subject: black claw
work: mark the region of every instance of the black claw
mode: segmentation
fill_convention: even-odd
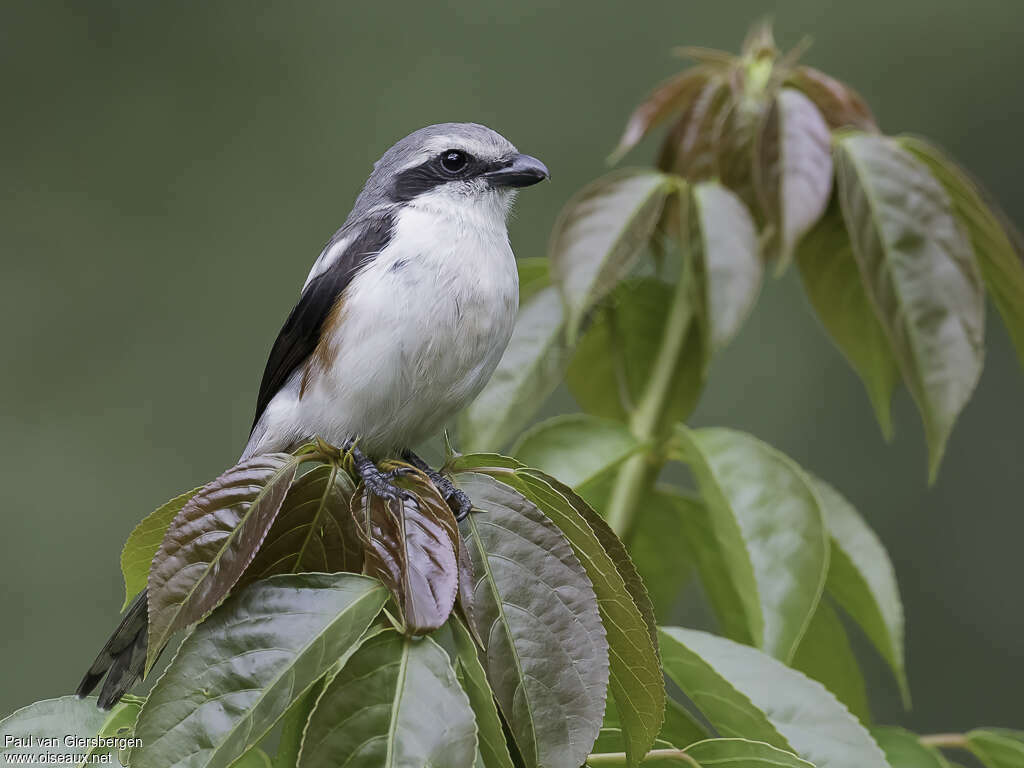
[[[374,495],[389,500],[411,500],[416,497],[412,492],[395,484],[394,480],[409,471],[400,468],[386,472],[379,469],[374,462],[353,444],[349,444],[344,447],[352,456],[355,470],[362,480],[367,490]]]
[[[403,456],[408,462],[426,474],[448,504],[455,515],[457,521],[463,520],[472,510],[472,502],[466,494],[455,486],[449,478],[439,471],[431,469],[423,460],[410,451],[405,451]]]

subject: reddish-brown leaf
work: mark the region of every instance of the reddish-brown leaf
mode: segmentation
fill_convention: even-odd
[[[274,523],[255,557],[242,578],[240,585],[280,573],[319,572],[362,572],[362,548],[351,512],[354,485],[348,475],[335,464],[320,464],[301,476],[290,488]]]
[[[657,165],[663,171],[680,175],[693,181],[712,177],[716,174],[720,125],[724,112],[730,103],[730,91],[726,83],[717,77],[708,81],[668,134],[663,144]]]
[[[869,107],[860,95],[853,89],[844,83],[816,69],[805,66],[798,66],[789,77],[786,83],[804,92],[816,105],[832,130],[844,127],[853,127],[868,131],[877,131],[877,124]]]
[[[706,67],[696,67],[684,71],[658,85],[643,102],[638,105],[628,120],[622,136],[611,157],[612,162],[616,162],[638,143],[652,130],[674,113],[687,108],[699,95],[709,76]]]
[[[174,518],[153,561],[148,580],[149,649],[147,667],[151,666],[172,634],[199,620],[225,598],[252,560],[276,517],[295,475],[300,459],[290,454],[276,453],[253,457],[238,464],[201,489]]]
[[[458,554],[459,532],[453,513],[428,478],[421,472],[412,471],[396,480],[399,486],[413,492],[416,498],[390,501],[369,493],[362,484],[356,489],[353,513],[364,547],[364,573],[379,579],[388,587],[394,596],[409,634],[425,634],[438,628],[446,621],[454,606],[458,588],[459,572]],[[411,470],[408,466],[394,463],[387,468],[401,466]]]

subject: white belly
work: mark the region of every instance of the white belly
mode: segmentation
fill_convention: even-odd
[[[341,320],[331,339],[330,366],[321,370],[313,364],[305,389],[300,393],[301,369],[268,406],[263,433],[251,452],[277,451],[317,435],[336,446],[357,435],[365,452],[378,456],[411,446],[436,432],[479,393],[498,363],[511,335],[518,301],[518,282],[515,262],[504,227],[481,226],[479,221],[442,217],[407,206],[398,216],[392,242],[359,274],[346,291]]]

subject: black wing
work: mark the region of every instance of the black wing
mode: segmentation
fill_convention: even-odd
[[[293,373],[313,352],[319,343],[322,327],[328,315],[359,270],[380,253],[390,240],[393,228],[393,218],[388,215],[381,215],[365,221],[360,232],[330,267],[312,280],[305,288],[298,302],[288,316],[271,350],[261,382],[251,434],[270,401],[285,384]]]

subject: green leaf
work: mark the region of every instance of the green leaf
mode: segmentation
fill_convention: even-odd
[[[121,568],[125,583],[125,600],[121,610],[125,609],[136,595],[145,588],[151,563],[171,522],[184,506],[201,488],[195,488],[170,500],[145,517],[133,530],[126,541],[121,554]]]
[[[608,679],[608,647],[591,583],[562,533],[531,503],[514,490],[484,475],[465,473],[457,476],[457,484],[469,495],[479,513],[471,514],[459,524],[472,560],[474,589],[471,616],[477,635],[484,640],[483,661],[487,676],[527,768],[580,768],[600,729]]]
[[[883,753],[865,728],[821,685],[755,649],[708,633],[672,627],[662,629],[661,642],[666,672],[707,716],[723,735],[740,734],[793,752],[821,768],[888,768]]]
[[[815,768],[812,764],[789,752],[762,742],[736,738],[716,738],[698,742],[687,747],[684,751],[701,766],[733,766],[737,768],[754,768],[758,766],[769,766],[773,768]]]
[[[305,730],[297,768],[421,768],[425,766],[472,768],[476,756],[476,733],[473,712],[451,666],[446,652],[429,638],[408,638],[389,630],[364,642],[320,695]]]
[[[674,113],[687,108],[699,95],[708,80],[708,70],[702,67],[695,67],[686,70],[661,83],[638,105],[630,116],[618,145],[608,160],[613,163],[619,160],[651,131]]]
[[[783,87],[772,102],[758,136],[755,149],[754,183],[762,209],[775,229],[774,238],[777,244],[780,271],[787,266],[799,241],[823,214],[831,196],[833,172],[830,131],[823,117],[813,102],[799,90]]]
[[[616,421],[578,413],[558,416],[536,424],[521,436],[510,452],[523,463],[542,470],[556,477],[571,487],[579,487],[614,469],[641,446],[624,425]]]
[[[972,730],[966,734],[967,742],[967,748],[988,768],[1024,768],[1024,731],[1020,731],[1000,728],[985,728]]]
[[[279,573],[361,571],[363,556],[350,506],[355,488],[347,473],[333,463],[318,465],[297,479],[288,491],[280,511],[256,555],[239,582],[239,586]]]
[[[802,241],[797,254],[797,262],[806,293],[820,320],[833,341],[862,380],[874,409],[883,434],[888,441],[892,435],[890,406],[892,393],[899,378],[899,370],[886,333],[876,315],[863,285],[848,233],[838,206],[833,206]]]
[[[816,69],[805,66],[798,66],[792,71],[787,79],[786,84],[797,88],[807,95],[821,112],[831,130],[847,127],[852,127],[868,131],[878,130],[870,109],[859,94],[847,85]]]
[[[468,629],[456,616],[448,622],[455,645],[456,674],[467,695],[475,716],[479,741],[478,748],[486,768],[515,768],[505,740],[503,727],[485,671],[479,660],[477,648]]]
[[[522,463],[511,457],[495,453],[473,453],[455,456],[447,466],[447,470],[454,474],[475,471],[479,469],[516,469],[526,467]]]
[[[153,560],[148,579],[149,638],[146,670],[150,669],[173,633],[199,620],[223,600],[252,560],[277,515],[301,460],[289,454],[275,453],[251,458],[232,467],[193,496],[173,520]]]
[[[393,462],[382,466],[386,471],[399,468],[412,473],[397,477],[396,484],[414,494],[414,498],[388,500],[370,493],[361,485],[356,492],[357,504],[356,523],[364,544],[364,572],[382,581],[393,594],[405,624],[405,631],[412,634],[423,634],[437,629],[446,621],[454,606],[458,589],[458,558],[459,540],[458,527],[451,509],[426,476],[408,465]]]
[[[666,704],[666,712],[665,721],[659,734],[659,740],[665,741],[678,748],[683,748],[709,737],[704,725],[700,724],[694,715],[690,713],[688,709],[672,698],[668,698]]]
[[[731,684],[727,678],[690,648],[686,638],[676,637],[674,628],[661,628],[660,633],[660,644],[665,675],[682,689],[719,733],[727,737],[742,737],[756,739],[784,749],[790,749],[788,742],[772,724],[763,712],[754,705],[746,695]]]
[[[891,768],[949,768],[949,764],[938,750],[921,743],[917,735],[899,727],[886,726],[871,728],[871,734],[882,749]]]
[[[700,500],[685,495],[673,488],[662,486],[655,492],[658,505],[675,510],[672,518],[666,517],[665,527],[669,527],[674,519],[678,528],[673,537],[667,534],[661,541],[667,552],[675,541],[681,539],[696,564],[702,586],[717,619],[721,633],[740,642],[754,644],[755,640],[747,618],[744,600],[738,590],[741,580],[732,571],[726,556],[727,549],[722,546],[717,538],[708,506]],[[657,541],[656,533],[650,537]]]
[[[550,269],[550,261],[545,257],[517,258],[517,268],[519,284],[519,297],[520,305],[524,304],[538,292],[551,284]]]
[[[346,654],[351,653],[386,601],[388,591],[377,581],[354,574],[288,574],[256,582],[229,599],[186,638],[144,705],[135,733],[142,745],[132,752],[132,768],[160,768],[185,762],[210,768],[229,765],[263,737],[294,702]]]
[[[626,421],[632,408],[640,398],[650,377],[658,353],[674,290],[672,286],[652,277],[631,279],[619,286],[611,300],[598,314],[581,340],[568,368],[567,381],[570,390],[585,412],[601,417]],[[685,419],[695,407],[704,383],[704,350],[698,323],[691,323],[684,347],[672,376],[675,387],[666,405],[663,420],[668,423]]]
[[[529,423],[561,380],[568,360],[568,348],[566,344],[562,301],[556,288],[549,286],[538,291],[521,305],[512,337],[495,371],[482,391],[460,416],[458,430],[462,447],[469,451],[495,450],[505,445]]]
[[[0,722],[0,755],[3,755],[5,764],[14,764],[16,760],[41,763],[45,760],[71,760],[73,755],[87,753],[89,749],[65,744],[64,739],[68,736],[88,738],[98,735],[104,727],[110,713],[98,708],[95,697],[81,699],[73,695],[39,701],[17,710]]]
[[[712,351],[724,346],[735,336],[757,299],[763,272],[755,225],[745,205],[738,196],[717,182],[702,182],[692,187],[694,225],[691,240],[701,286],[708,345]]]
[[[262,749],[255,747],[247,752],[241,757],[231,764],[231,768],[272,768],[272,763],[270,758]]]
[[[647,625],[652,644],[657,648],[657,624],[652,604],[645,583],[636,567],[628,550],[609,525],[590,505],[584,498],[556,478],[533,469],[524,469],[522,473],[541,479],[564,497],[573,508],[587,523],[605,551],[611,559],[624,583],[626,589]]]
[[[791,663],[792,667],[821,683],[863,723],[869,723],[871,719],[864,679],[839,616],[828,602],[821,601]]]
[[[1021,250],[1020,237],[1003,213],[991,201],[982,187],[970,178],[954,161],[928,142],[914,137],[904,136],[898,138],[900,145],[925,164],[950,196],[956,215],[968,234],[984,281],[1005,323],[1021,364],[1024,365],[1024,255]]]
[[[869,134],[849,134],[836,140],[836,162],[840,202],[864,285],[878,318],[887,332],[904,379],[921,413],[929,451],[929,476],[933,481],[956,417],[967,402],[981,373],[983,351],[984,294],[972,248],[954,215],[949,196],[924,165],[894,140]]]
[[[882,543],[851,504],[826,482],[816,477],[811,479],[821,503],[827,528],[831,537],[831,557],[826,589],[853,620],[860,626],[892,670],[899,685],[905,706],[911,705],[904,658],[904,613],[893,566]]]
[[[660,490],[652,490],[640,500],[641,514],[633,531],[630,546],[630,554],[641,579],[649,594],[655,615],[664,618],[668,617],[680,594],[693,575],[693,552],[686,535],[680,508]]]
[[[593,511],[586,517],[580,512],[588,506],[575,494],[572,502],[544,478],[526,471],[520,471],[512,475],[500,475],[496,479],[514,488],[535,504],[565,535],[593,585],[606,635],[610,668],[610,691],[618,705],[619,721],[624,734],[625,748],[631,765],[637,765],[656,739],[664,716],[665,693],[655,635],[634,599],[616,563],[596,534],[593,525],[602,528],[604,541],[610,544],[614,535]],[[618,545],[619,560],[625,565],[629,560],[621,541]],[[571,490],[563,486],[562,491],[571,494]]]
[[[553,274],[561,289],[566,308],[568,340],[574,344],[585,314],[624,279],[646,249],[672,187],[666,176],[658,172],[633,170],[610,174],[588,185],[569,201],[556,222],[552,235],[550,252]]]
[[[758,647],[785,661],[791,659],[820,599],[828,567],[828,544],[819,501],[807,475],[787,456],[748,434],[717,428],[690,430],[679,424],[676,434],[678,447],[694,473],[709,513],[714,535],[744,610],[750,635]]]

